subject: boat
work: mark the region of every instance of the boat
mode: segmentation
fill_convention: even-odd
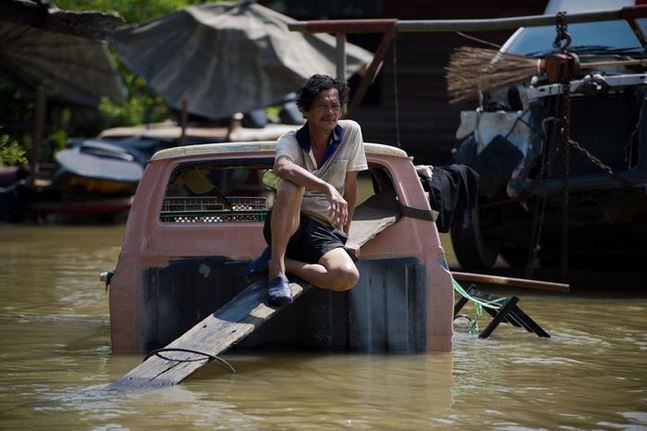
[[[454,156],[457,163],[467,164],[480,173],[479,203],[470,226],[458,226],[452,230],[453,245],[460,264],[469,270],[483,270],[492,267],[500,255],[512,268],[558,270],[589,270],[603,267],[608,270],[624,270],[639,267],[647,235],[647,197],[644,191],[647,186],[647,103],[644,97],[647,79],[647,42],[635,28],[644,29],[643,17],[647,12],[643,6],[619,11],[615,19],[611,10],[607,21],[583,20],[565,27],[570,44],[564,46],[569,55],[575,55],[579,66],[568,79],[570,111],[563,110],[565,84],[552,80],[549,71],[531,74],[527,80],[484,91],[481,105],[476,109],[464,109],[456,135],[460,142]],[[553,45],[556,35],[555,24],[519,28],[499,50],[501,57],[512,54],[534,61],[548,61],[561,55]],[[551,15],[561,10],[576,12],[592,8],[593,4],[566,2],[549,2],[546,13]],[[559,136],[560,124],[568,124],[570,131],[568,156]]]
[[[67,149],[62,150],[55,155],[57,167],[53,177],[53,187],[58,190],[70,194],[85,194],[109,196],[121,196],[133,194],[142,175],[145,162],[144,156],[138,156],[135,150],[109,143],[93,140],[85,140]]]

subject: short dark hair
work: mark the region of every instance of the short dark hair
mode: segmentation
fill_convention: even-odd
[[[301,89],[297,92],[297,106],[301,112],[309,111],[311,109],[315,99],[323,91],[333,89],[337,89],[340,103],[342,107],[345,105],[348,94],[348,86],[344,81],[333,78],[327,75],[315,74],[309,78]]]

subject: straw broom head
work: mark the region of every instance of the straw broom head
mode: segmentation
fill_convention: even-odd
[[[538,59],[504,53],[491,49],[471,47],[461,47],[454,51],[450,58],[449,64],[446,70],[447,84],[450,103],[455,103],[473,98],[477,98],[480,92],[496,89],[514,83],[523,81],[538,73]]]
[[[448,91],[450,103],[454,103],[478,97],[480,92],[488,91],[526,80],[539,73],[545,72],[549,82],[561,82],[563,78],[559,73],[563,68],[561,64],[565,59],[558,54],[539,59],[500,52],[492,49],[469,47],[463,47],[458,49],[451,55],[448,67],[446,68],[447,74]],[[580,67],[590,69],[612,66],[630,66],[634,67],[647,65],[647,59],[636,59],[603,61],[580,63],[576,55],[569,53],[578,67],[569,66],[575,74],[579,74]]]

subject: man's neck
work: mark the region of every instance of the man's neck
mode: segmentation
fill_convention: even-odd
[[[312,147],[320,149],[328,146],[330,142],[332,131],[313,127],[313,126],[309,124],[309,128],[310,140]]]

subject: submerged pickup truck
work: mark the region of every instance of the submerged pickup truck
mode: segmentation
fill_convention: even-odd
[[[246,263],[260,253],[265,246],[261,230],[275,194],[267,175],[273,164],[275,144],[267,142],[192,145],[164,150],[155,154],[147,165],[133,201],[122,249],[114,274],[108,282],[113,352],[149,352],[169,343],[226,303],[245,288],[240,275]],[[311,288],[302,297],[240,343],[240,347],[252,349],[265,346],[314,349],[333,351],[383,352],[450,351],[451,347],[453,308],[452,276],[448,269],[427,194],[420,179],[432,175],[432,167],[415,167],[405,151],[390,146],[366,143],[365,148],[369,170],[359,173],[359,196],[350,235],[358,234],[366,225],[393,217],[393,223],[385,223],[362,248],[359,262],[360,282],[349,292],[335,293]]]

